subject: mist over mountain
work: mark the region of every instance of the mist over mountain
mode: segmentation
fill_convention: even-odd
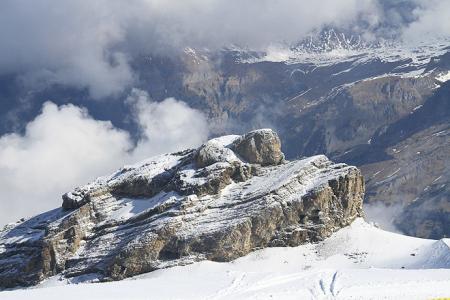
[[[134,84],[138,79],[131,63],[136,56],[152,53],[167,55],[178,53],[186,47],[216,49],[232,45],[258,50],[263,50],[274,43],[294,44],[310,33],[329,26],[354,32],[369,40],[383,38],[421,41],[425,37],[448,35],[448,3],[444,1],[421,1],[343,0],[339,1],[325,0],[312,3],[292,0],[273,1],[231,1],[215,0],[206,5],[200,0],[191,0],[180,2],[152,0],[135,0],[127,2],[98,0],[93,3],[70,1],[63,3],[52,0],[39,0],[32,4],[22,0],[2,2],[1,18],[4,25],[1,30],[2,46],[0,50],[1,75],[16,75],[26,87],[41,88],[56,84],[78,89],[87,89],[89,96],[96,99],[116,96]]]
[[[436,299],[450,295],[450,76],[450,2],[446,0],[276,0],[181,0],[91,0],[7,0],[0,2],[0,299],[92,298],[97,299],[252,299]]]
[[[275,4],[269,1],[234,2],[217,0],[206,5],[201,1],[172,2],[151,0],[85,2],[40,0],[31,4],[27,1],[7,1],[1,4],[0,55],[0,162],[2,219],[4,223],[53,207],[63,192],[129,162],[156,154],[196,146],[209,137],[231,133],[243,133],[251,129],[269,127],[278,130],[285,143],[285,152],[288,158],[325,154],[336,160],[356,164],[361,167],[368,182],[367,202],[388,205],[384,211],[393,211],[391,220],[409,234],[424,236],[447,236],[448,214],[437,204],[428,212],[429,189],[438,183],[442,186],[448,181],[447,172],[436,166],[449,165],[445,150],[448,119],[445,115],[449,61],[449,4],[444,1],[400,1],[352,0],[315,2],[284,0]],[[436,142],[437,148],[430,154],[422,139],[435,134],[443,138]],[[424,157],[396,154],[400,144],[417,149]],[[404,210],[419,216],[419,224],[406,224]],[[448,196],[437,187],[438,203],[448,203]],[[416,229],[428,222],[433,229]],[[32,191],[23,185],[23,179],[33,187]],[[429,116],[438,114],[439,118],[428,120]],[[414,122],[427,125],[415,128]],[[83,153],[93,153],[88,160]]]

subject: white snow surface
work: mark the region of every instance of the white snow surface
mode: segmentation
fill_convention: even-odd
[[[223,136],[215,138],[210,140],[210,142],[213,142],[223,146],[226,147],[230,146],[232,143],[241,137],[240,135],[225,135],[227,136]]]
[[[379,74],[378,77],[395,76],[399,76],[405,78],[410,78],[425,77],[431,75],[435,76],[438,81],[444,82],[450,80],[450,73],[445,70],[438,71],[434,68],[428,68],[429,64],[449,51],[450,43],[450,38],[426,38],[420,42],[410,43],[402,41],[392,41],[364,42],[361,37],[355,36],[350,36],[331,30],[318,40],[312,37],[296,46],[285,44],[277,44],[269,46],[266,50],[259,55],[255,56],[248,55],[246,51],[238,48],[234,49],[237,52],[242,52],[247,54],[237,61],[243,63],[274,62],[279,62],[287,64],[310,64],[316,67],[311,71],[303,71],[306,72],[313,72],[317,68],[334,65],[347,62],[351,62],[351,68],[332,75],[334,76],[344,73],[349,72],[354,68],[365,64],[369,62],[378,61],[387,63],[396,62],[401,62],[401,64],[384,74]]]
[[[414,238],[384,231],[366,223],[361,219],[357,219],[352,225],[339,231],[324,241],[316,244],[309,244],[293,248],[270,248],[257,251],[229,263],[221,263],[205,261],[186,266],[181,266],[157,271],[118,282],[104,283],[76,283],[77,279],[70,281],[56,277],[50,278],[36,288],[0,292],[0,299],[59,299],[63,296],[65,300],[78,299],[429,299],[441,297],[450,297],[450,239],[437,241]]]
[[[445,54],[448,50],[450,43],[450,38],[435,40],[427,40],[420,43],[386,42],[382,43],[372,44],[340,45],[329,45],[324,41],[321,42],[319,49],[306,45],[298,47],[294,47],[282,44],[269,46],[263,57],[251,58],[242,60],[243,63],[265,62],[283,62],[288,64],[305,63],[312,63],[318,66],[328,65],[342,62],[347,60],[352,61],[379,59],[386,62],[404,60],[406,64],[413,66],[422,66],[430,61],[433,57]]]
[[[440,74],[436,77],[437,80],[441,82],[446,82],[450,80],[450,70],[449,72],[445,72]]]

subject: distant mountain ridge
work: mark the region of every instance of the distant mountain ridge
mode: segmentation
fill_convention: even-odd
[[[284,143],[284,152],[289,160],[323,153],[334,160],[355,165],[361,168],[367,180],[366,202],[401,206],[401,215],[392,216],[395,223],[410,235],[438,238],[450,235],[449,198],[445,186],[450,186],[448,171],[440,166],[450,165],[447,152],[449,119],[448,108],[450,69],[450,40],[443,38],[412,44],[392,40],[371,42],[365,41],[357,35],[333,29],[327,29],[297,45],[275,45],[263,52],[233,46],[216,51],[188,48],[178,53],[167,55],[144,54],[132,58],[132,67],[139,79],[135,87],[144,90],[157,102],[173,96],[208,115],[212,137],[235,133],[242,134],[253,129],[268,127],[276,129]],[[2,91],[8,91],[20,98],[30,98],[34,110],[39,111],[43,99],[54,99],[58,104],[86,98],[86,92],[59,87],[50,87],[44,91],[27,91],[5,79]],[[121,101],[110,101],[107,108],[100,102],[79,100],[93,113],[109,119],[132,132],[133,128],[129,120],[122,120],[126,108]],[[414,216],[417,221],[411,224],[407,216]],[[9,95],[0,98],[8,104]],[[416,149],[408,152],[400,149]]]
[[[415,236],[436,238],[449,236],[450,220],[449,208],[450,198],[445,187],[450,185],[447,169],[440,167],[449,165],[447,128],[450,123],[448,113],[450,69],[450,41],[446,39],[427,41],[415,45],[395,42],[364,43],[357,37],[350,38],[345,34],[331,29],[307,40],[297,47],[279,45],[260,53],[236,49],[226,53],[231,57],[212,70],[226,87],[228,78],[236,78],[239,84],[230,86],[227,94],[212,91],[202,95],[207,102],[213,100],[213,115],[223,122],[233,118],[250,120],[250,123],[270,124],[279,131],[286,144],[286,153],[288,157],[306,156],[324,153],[337,160],[360,166],[368,181],[367,202],[401,206],[400,215],[392,215],[395,224],[405,232]],[[208,91],[211,84],[197,82],[202,91]],[[405,156],[397,150],[408,146],[411,151]],[[433,195],[429,191],[432,186],[438,187]],[[426,141],[431,136],[434,142]],[[243,128],[249,123],[243,122]],[[202,64],[209,64],[206,59]]]

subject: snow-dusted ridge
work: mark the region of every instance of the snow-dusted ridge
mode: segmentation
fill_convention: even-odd
[[[244,136],[230,136],[211,140],[197,149],[155,157],[137,165],[125,167],[110,176],[104,177],[63,195],[62,209],[57,209],[9,227],[0,233],[0,288],[34,285],[51,276],[60,274],[66,278],[96,278],[103,281],[118,280],[159,269],[205,260],[230,261],[261,248],[277,246],[293,246],[324,239],[362,214],[362,202],[364,190],[363,178],[357,168],[343,164],[334,164],[324,156],[316,156],[296,161],[285,161],[278,135],[270,129],[252,131]]]
[[[312,35],[295,45],[289,45],[280,43],[271,45],[264,51],[257,52],[241,49],[235,46],[231,49],[237,54],[237,61],[242,63],[277,62],[288,64],[304,64],[316,67],[325,67],[347,62],[353,65],[345,72],[350,72],[354,68],[371,62],[378,61],[385,63],[400,63],[397,67],[384,74],[379,74],[378,76],[422,77],[431,75],[441,82],[447,81],[448,69],[442,70],[438,67],[439,57],[449,52],[450,46],[450,38],[442,38],[417,42],[396,41],[392,40],[364,41],[362,37],[358,35],[346,34],[332,29],[324,31],[317,35]]]
[[[356,37],[352,36],[348,37],[345,34],[329,33],[328,38],[323,38],[318,40],[311,37],[303,42],[296,46],[292,46],[281,44],[274,44],[267,49],[260,57],[255,57],[241,60],[242,63],[250,63],[266,61],[279,62],[283,62],[288,64],[305,63],[310,63],[319,66],[340,63],[350,60],[362,61],[379,59],[383,61],[399,61],[404,60],[408,65],[416,67],[423,66],[435,58],[448,52],[450,45],[450,39],[429,40],[425,41],[412,43],[397,41],[381,41],[374,43],[363,42],[360,37]]]

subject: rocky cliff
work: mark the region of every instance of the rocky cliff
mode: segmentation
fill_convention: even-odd
[[[155,157],[136,165],[125,167],[110,176],[104,177],[63,195],[62,207],[27,220],[6,227],[0,233],[0,288],[35,285],[47,277],[59,274],[64,277],[93,278],[104,280],[117,280],[158,269],[204,260],[229,261],[260,248],[278,246],[295,246],[324,239],[340,228],[348,225],[356,218],[362,215],[362,201],[364,194],[364,182],[359,169],[343,164],[334,164],[323,155],[295,161],[286,161],[281,150],[281,144],[277,134],[270,130],[257,130],[242,136],[227,136],[211,140],[197,149]]]

